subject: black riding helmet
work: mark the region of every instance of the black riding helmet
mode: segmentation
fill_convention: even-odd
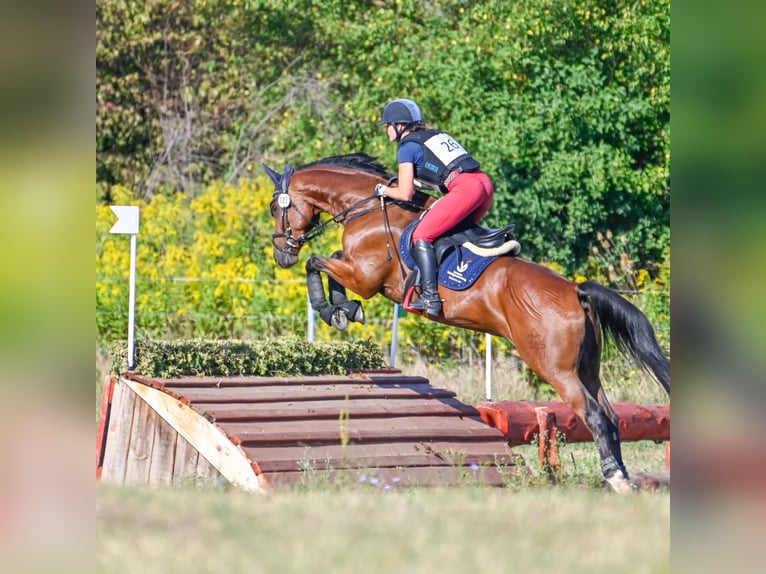
[[[418,105],[414,101],[407,99],[401,98],[392,101],[387,104],[384,109],[380,125],[389,124],[389,123],[396,124],[400,123],[408,125],[423,123],[423,118],[422,113]]]
[[[402,98],[391,101],[384,108],[380,125],[393,124],[396,132],[396,141],[399,142],[404,131],[409,127],[423,123],[423,118],[422,113],[418,105],[411,100]]]

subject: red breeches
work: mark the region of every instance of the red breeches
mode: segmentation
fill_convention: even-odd
[[[414,231],[412,238],[413,242],[420,240],[432,242],[445,233],[463,221],[469,219],[475,223],[479,223],[492,206],[494,189],[492,182],[488,175],[482,171],[458,174],[449,187],[449,192],[439,199],[431,208]]]

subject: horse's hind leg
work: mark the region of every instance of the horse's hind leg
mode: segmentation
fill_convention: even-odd
[[[593,436],[599,452],[601,471],[606,481],[616,492],[627,492],[630,488],[627,471],[622,460],[620,441],[617,426],[609,417],[604,407],[592,396],[578,376],[573,373],[566,375],[562,374],[555,376],[548,376],[544,377],[557,391],[565,404],[582,420]]]
[[[605,479],[615,491],[624,493],[631,489],[627,470],[622,459],[620,438],[618,429],[619,419],[605,396],[599,374],[601,349],[592,321],[586,316],[584,336],[579,349],[577,369],[579,377],[585,390],[584,397],[584,422],[593,435],[599,451],[602,473]]]
[[[517,337],[517,348],[523,359],[539,376],[552,385],[563,401],[583,422],[592,433],[600,455],[601,469],[605,479],[616,492],[627,492],[630,488],[627,471],[622,460],[621,449],[616,417],[603,392],[598,374],[600,363],[600,350],[591,322],[579,319],[571,321],[568,326],[563,324],[555,332],[531,330],[528,337]],[[565,345],[560,341],[571,341]]]

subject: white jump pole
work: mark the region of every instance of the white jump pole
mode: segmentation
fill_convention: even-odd
[[[486,400],[491,402],[492,398],[492,338],[490,334],[485,334],[486,345],[485,346],[485,386]]]
[[[399,304],[394,302],[392,333],[390,353],[389,364],[391,368],[395,368],[396,357],[398,345],[398,331],[399,309]]]
[[[312,307],[311,302],[309,297],[308,304],[307,316],[308,328],[308,342],[314,342],[316,337],[315,333],[316,329],[315,320],[315,313]]]
[[[128,370],[132,372],[135,368],[135,300],[136,270],[137,234],[130,234],[130,264],[129,287],[128,333]]]

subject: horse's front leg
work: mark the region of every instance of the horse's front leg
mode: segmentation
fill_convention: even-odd
[[[326,257],[315,255],[310,257],[306,265],[307,279],[307,285],[311,306],[327,324],[333,326],[339,330],[346,330],[349,320],[364,324],[365,320],[363,309],[360,301],[351,301],[347,299],[345,286],[328,273],[328,286],[330,293],[330,302],[328,303],[319,271],[324,271],[323,263],[329,260]],[[342,258],[342,252],[333,253],[332,259],[336,260]]]

